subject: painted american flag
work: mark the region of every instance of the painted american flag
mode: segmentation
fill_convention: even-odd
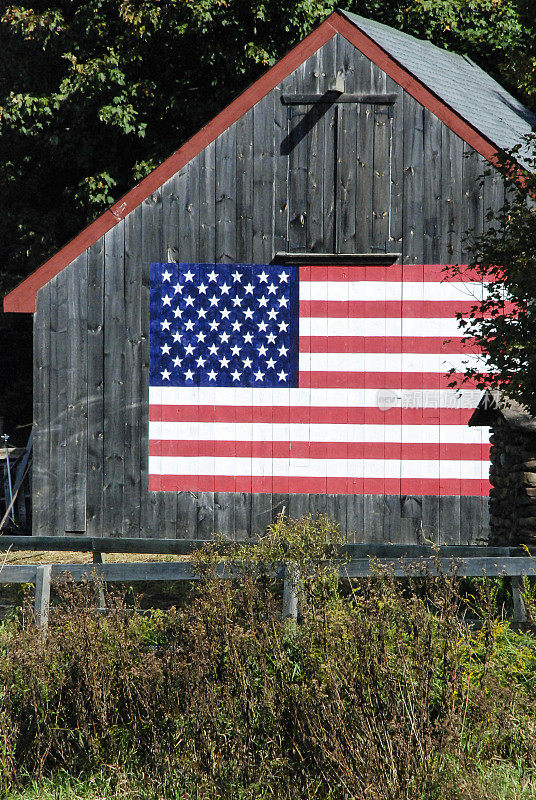
[[[153,491],[203,491],[487,496],[488,492],[489,450],[487,431],[466,425],[482,394],[474,388],[449,389],[448,369],[458,372],[479,355],[462,348],[456,313],[468,311],[482,291],[481,285],[460,279],[445,281],[442,265],[369,266],[302,266],[151,263],[150,271],[149,489]]]

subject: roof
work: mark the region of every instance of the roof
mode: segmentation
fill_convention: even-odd
[[[494,163],[497,150],[508,146],[518,132],[527,132],[534,120],[528,111],[480,69],[466,59],[383,25],[343,11],[332,14],[217,116],[131,190],[35,271],[4,298],[4,311],[9,312],[32,313],[35,309],[37,291],[139,205],[323,45],[338,33],[345,38],[487,160]],[[467,85],[473,85],[478,73],[478,86],[486,86],[486,100],[477,101],[473,95],[469,104]],[[492,117],[498,111],[505,122],[494,122]],[[447,76],[455,77],[449,90]],[[470,108],[471,103],[478,106],[479,111]],[[463,102],[455,96],[463,93]]]
[[[393,28],[349,12],[340,11],[343,15],[380,46],[403,67],[430,89],[470,124],[479,130],[500,149],[507,150],[520,143],[523,136],[531,133],[536,127],[536,117],[489,75],[468,57],[438,47],[426,40],[422,40]]]
[[[525,407],[496,390],[486,390],[467,424],[472,427],[489,427],[501,422],[511,427],[529,432],[536,432],[536,420]]]

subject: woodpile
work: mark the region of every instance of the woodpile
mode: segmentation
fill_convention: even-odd
[[[469,425],[491,425],[490,480],[492,487],[490,494],[490,545],[523,545],[536,546],[536,420],[520,405],[488,391],[469,423]]]

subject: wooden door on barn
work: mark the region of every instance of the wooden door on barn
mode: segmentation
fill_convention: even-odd
[[[388,251],[390,235],[390,175],[393,114],[389,103],[347,102],[347,95],[342,95],[343,100],[295,104],[290,95],[287,100],[287,134],[281,144],[280,153],[288,156],[288,252],[364,253]]]

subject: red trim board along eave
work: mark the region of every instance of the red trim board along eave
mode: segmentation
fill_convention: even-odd
[[[419,102],[426,107],[478,152],[492,162],[497,151],[495,147],[385,52],[382,48],[339,13],[333,12],[329,17],[189,140],[138,184],[14,289],[4,299],[4,312],[35,313],[37,291],[53,278],[155,191],[251,108],[295,69],[334,36],[339,33],[371,60]]]

